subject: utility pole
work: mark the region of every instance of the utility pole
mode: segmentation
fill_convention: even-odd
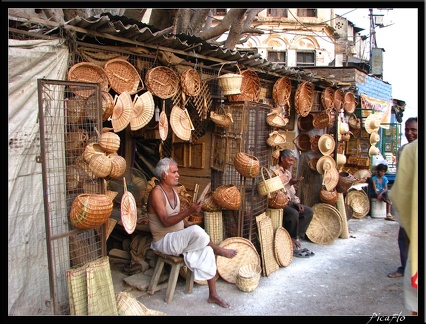
[[[371,8],[369,9],[370,15],[369,13],[370,21],[370,44],[369,49],[370,47],[369,64],[369,72],[371,75],[372,71],[372,54],[373,44],[375,49],[377,46],[375,32],[375,24],[374,20],[373,9]]]

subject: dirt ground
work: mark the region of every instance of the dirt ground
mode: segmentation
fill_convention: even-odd
[[[345,239],[340,238],[329,244],[323,245],[301,240],[302,246],[315,252],[315,256],[308,258],[294,258],[289,266],[280,268],[266,277],[262,275],[258,287],[252,292],[241,292],[236,285],[228,283],[220,278],[217,281],[217,289],[222,298],[230,303],[231,307],[227,309],[207,302],[208,294],[208,286],[195,284],[192,294],[184,294],[184,279],[180,278],[172,301],[169,305],[164,301],[165,289],[158,291],[153,295],[149,295],[144,291],[128,285],[122,280],[129,276],[122,272],[123,266],[118,264],[111,264],[115,291],[129,291],[149,309],[162,312],[169,316],[366,316],[364,323],[383,321],[390,323],[390,319],[383,318],[378,316],[394,316],[395,323],[402,322],[404,316],[410,316],[404,320],[415,320],[404,306],[403,289],[403,278],[388,279],[387,274],[395,270],[400,263],[397,241],[398,223],[368,216],[361,219],[352,219],[348,220],[349,238]]]

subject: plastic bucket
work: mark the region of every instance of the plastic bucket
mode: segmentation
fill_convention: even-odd
[[[386,216],[386,203],[383,201],[379,201],[375,198],[372,198],[371,201],[371,217],[374,218],[385,218]]]

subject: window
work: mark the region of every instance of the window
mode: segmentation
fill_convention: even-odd
[[[315,66],[315,52],[310,51],[312,52],[297,52],[297,61],[296,63],[298,67],[310,67]]]
[[[309,9],[303,8],[305,9],[297,9],[297,16],[300,17],[317,17],[317,9]]]
[[[271,62],[278,63],[286,63],[286,52],[284,51],[268,51],[267,56],[267,60]]]
[[[277,8],[269,8],[271,9],[267,9],[267,16],[270,17],[281,17],[288,18],[288,13],[287,9]]]
[[[227,9],[226,8],[223,8],[219,9],[212,9],[214,15],[217,16],[225,16],[227,12]]]

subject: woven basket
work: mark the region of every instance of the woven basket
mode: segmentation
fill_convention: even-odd
[[[90,143],[88,144],[87,144],[84,150],[82,155],[84,159],[87,163],[89,163],[91,158],[95,155],[99,154],[102,155],[106,155],[106,154],[103,148],[97,143]]]
[[[148,70],[145,76],[145,83],[149,91],[153,94],[163,99],[167,99],[172,97],[178,92],[179,88],[179,82],[180,80],[178,74],[173,69],[163,66],[158,66]]]
[[[181,73],[181,81],[182,91],[187,95],[192,96],[196,96],[200,93],[201,89],[201,78],[197,71],[192,68],[190,68]]]
[[[336,89],[334,93],[334,109],[339,112],[343,107],[344,101],[344,93],[342,89]]]
[[[224,236],[223,235],[223,222],[222,211],[216,211],[212,212],[205,212],[204,215],[204,226],[205,230],[209,235],[212,242],[216,244],[220,244],[223,240]]]
[[[126,162],[125,158],[121,156],[116,153],[110,153],[108,156],[111,162],[111,168],[110,175],[109,173],[110,178],[116,179],[122,176],[126,170]]]
[[[280,77],[274,84],[272,94],[273,99],[276,105],[284,106],[285,105],[290,105],[290,98],[292,90],[292,86],[291,81],[289,77]]]
[[[326,87],[321,93],[321,101],[323,106],[325,110],[329,110],[333,109],[334,105],[334,90],[330,87]]]
[[[338,182],[336,186],[336,189],[338,193],[344,193],[352,186],[356,179],[355,178],[353,175],[347,172],[339,172],[339,178]]]
[[[255,178],[259,173],[260,167],[260,163],[257,157],[243,152],[238,152],[235,156],[234,161],[234,165],[236,169],[239,173],[245,177],[250,178]]]
[[[220,114],[215,113],[217,112],[212,111],[210,113],[210,119],[217,125],[223,127],[227,127],[233,123],[232,113]]]
[[[242,83],[240,87],[240,94],[234,95],[230,95],[227,100],[231,102],[242,101],[251,101],[255,102],[259,101],[261,86],[260,78],[255,71],[245,70],[241,72],[242,77],[243,75]]]
[[[111,161],[109,157],[105,155],[102,155],[98,154],[96,155],[95,155],[91,158],[89,163],[89,167],[92,173],[96,176],[102,178],[108,177],[110,174],[112,167]]]
[[[79,167],[76,165],[71,165],[66,168],[66,180],[67,190],[74,190],[82,187],[83,179],[83,177]]]
[[[307,151],[311,149],[311,138],[308,133],[300,133],[293,141],[293,142],[300,151]]]
[[[349,91],[347,91],[344,95],[344,99],[343,108],[347,114],[352,114],[355,110],[357,103],[353,92]]]
[[[113,153],[117,152],[120,146],[120,136],[115,133],[111,132],[105,132],[100,135],[98,142],[105,152],[109,153]]]
[[[218,72],[218,77],[217,77],[219,85],[224,95],[228,96],[229,95],[241,94],[241,87],[243,79],[243,75],[241,75],[241,71],[239,68],[238,64],[236,65],[239,71],[239,74],[228,73],[220,76],[220,72],[223,66],[223,64],[221,67]]]
[[[274,113],[270,113],[266,118],[266,123],[271,126],[274,127],[280,128],[284,127],[288,124],[289,120],[287,117],[283,117],[282,115],[278,113],[276,114]]]
[[[119,94],[123,93],[125,91],[132,95],[138,92],[144,88],[142,80],[138,72],[132,64],[125,60],[116,58],[118,59],[111,59],[105,63],[104,69],[109,81],[109,83],[112,89]],[[138,85],[141,84],[141,87]]]
[[[70,217],[72,225],[80,229],[88,229],[95,228],[103,224],[107,221],[111,214],[113,209],[113,203],[111,199],[106,195],[100,194],[79,194],[74,200],[71,207],[70,213]]]
[[[330,113],[329,115],[328,111],[322,111],[314,116],[313,121],[313,126],[317,129],[327,128],[330,123]]]
[[[338,194],[335,188],[333,191],[328,191],[324,188],[321,188],[319,196],[320,196],[320,200],[324,203],[335,205],[337,201],[338,197]]]
[[[267,216],[270,217],[272,224],[272,225],[274,232],[280,227],[282,227],[283,223],[283,210],[282,208],[278,209],[272,208],[267,208],[266,213]]]
[[[318,203],[313,206],[314,214],[312,219],[306,231],[306,234],[311,241],[318,244],[329,244],[336,240],[340,236],[342,225],[342,221],[340,213],[337,209],[329,204],[323,203]]]
[[[103,68],[93,63],[86,62],[82,62],[74,65],[69,69],[67,77],[69,81],[90,82],[95,83],[99,83],[102,91],[109,91],[109,81],[107,76]],[[83,98],[87,98],[94,93],[95,89],[87,90],[77,90],[82,88],[77,86],[69,87],[73,93]]]
[[[279,176],[276,176],[273,172],[271,175],[271,173],[266,167],[262,167],[261,170],[262,181],[258,183],[257,187],[259,194],[259,195],[263,196],[267,195],[269,199],[271,196],[270,194],[276,191],[284,188],[284,186]],[[267,178],[266,179],[264,175],[265,173],[267,174]]]
[[[303,117],[308,115],[312,108],[315,95],[313,82],[308,81],[307,81],[300,83],[296,91],[295,98],[295,109],[296,113]]]
[[[300,116],[297,121],[298,128],[303,132],[307,132],[313,129],[314,125],[313,124],[314,117],[311,113],[304,117]]]
[[[213,193],[213,198],[217,205],[221,206],[223,208],[230,210],[239,210],[241,203],[241,195],[237,187],[231,184],[222,185],[215,189]]]
[[[284,131],[272,131],[274,132],[270,133],[268,138],[266,141],[266,142],[269,146],[274,147],[280,146],[286,143],[286,135]]]
[[[64,100],[65,106],[66,115],[66,119],[67,123],[72,124],[81,124],[83,121],[85,116],[86,106],[87,101],[83,98],[73,97],[72,98],[68,98]]]
[[[348,125],[349,123],[350,128],[357,130],[361,128],[361,122],[359,118],[354,114],[353,114],[349,117],[348,121]]]
[[[289,200],[283,188],[279,190],[274,192],[270,194],[270,198],[268,198],[268,207],[271,208],[278,209],[283,208],[288,205]]]
[[[210,192],[206,194],[204,199],[202,200],[201,205],[202,210],[208,212],[214,212],[221,211],[222,207],[221,207],[218,205],[216,203],[213,198],[213,194],[214,193]]]
[[[87,131],[84,129],[75,129],[77,130],[70,131],[66,136],[66,148],[67,152],[72,154],[81,155],[83,152],[88,141],[89,137]]]
[[[242,291],[246,292],[250,292],[256,289],[259,283],[261,274],[261,269],[260,265],[256,264],[248,264],[241,266],[238,272],[236,280],[236,286]]]
[[[364,190],[360,190],[352,189],[347,191],[345,199],[345,203],[350,206],[352,207],[352,211],[353,211],[352,215],[353,217],[358,219],[362,218],[366,216],[370,210],[370,202],[368,196]]]

